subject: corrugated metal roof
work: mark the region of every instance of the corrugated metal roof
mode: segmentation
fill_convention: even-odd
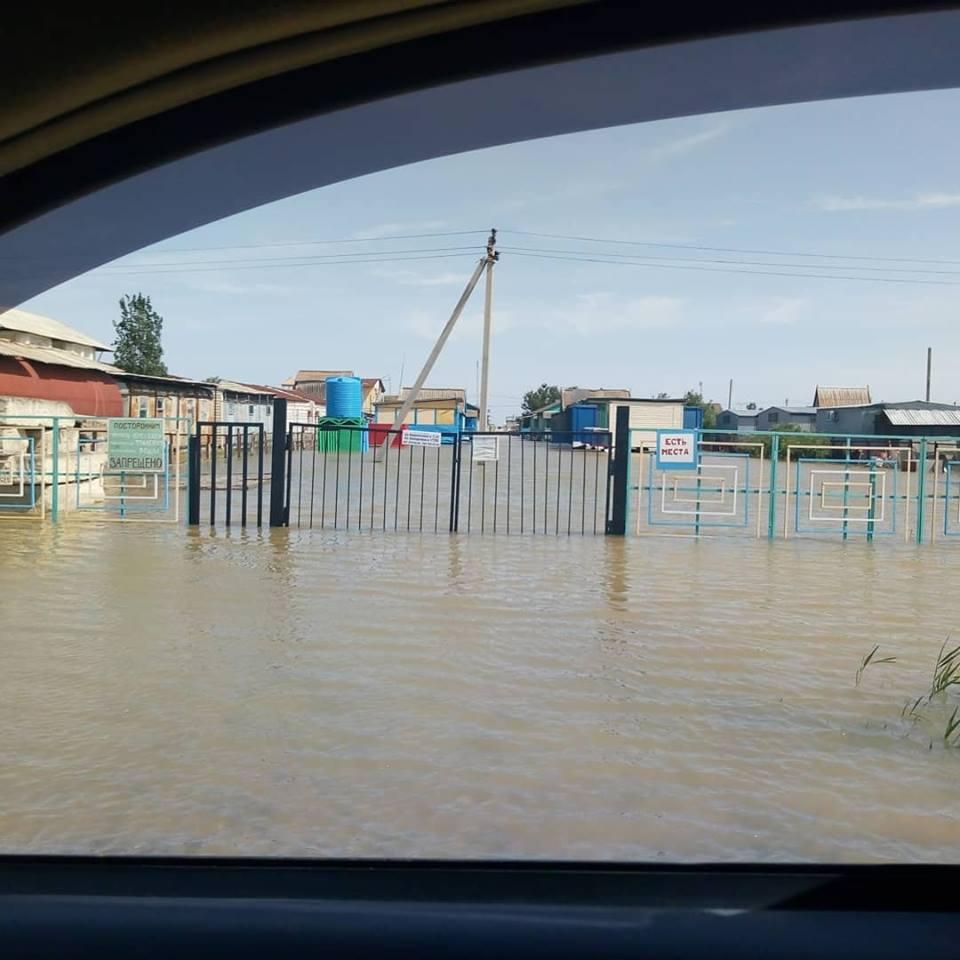
[[[893,426],[937,426],[960,427],[960,409],[928,409],[884,407],[883,412]]]
[[[559,413],[562,406],[561,400],[557,400],[529,412],[527,416],[545,414],[550,411],[554,413]]]
[[[199,381],[170,374],[164,375],[149,375],[131,372],[113,367],[113,375],[118,381],[135,383],[141,381],[158,385],[167,385],[175,388],[182,387],[207,388],[212,396],[216,384],[206,381]]]
[[[815,390],[813,407],[832,407],[870,405],[871,401],[869,386],[843,387],[822,387],[818,385]]]
[[[111,347],[56,320],[27,312],[19,309],[10,309],[0,314],[0,327],[20,332],[27,333],[102,350],[113,351]]]
[[[236,384],[248,388],[250,392],[283,397],[301,403],[307,402],[317,404],[317,395],[305,393],[300,391],[284,387],[279,387],[257,384]]]
[[[573,387],[563,389],[561,393],[562,402],[564,407],[590,399],[625,399],[630,397],[630,389],[622,388],[586,388]]]
[[[355,375],[352,370],[344,370],[299,370],[293,378],[294,384],[298,384],[306,382],[324,382],[328,377],[345,376],[351,377]]]
[[[121,372],[114,366],[92,359],[88,359],[68,351],[13,342],[0,339],[0,355],[22,358],[26,360],[82,369],[95,370],[111,374],[117,374]]]
[[[465,402],[463,396],[458,396],[454,394],[444,394],[446,395],[426,397],[420,396],[414,401],[414,406],[426,405],[437,402]],[[403,403],[405,398],[402,398],[395,395],[386,395],[374,405],[379,406],[399,406]],[[472,404],[465,404],[469,406]]]
[[[461,401],[465,401],[466,395],[466,390],[462,388],[431,388],[423,387],[418,394],[418,400],[443,399],[456,399]],[[412,388],[410,387],[401,387],[400,399],[406,399]]]
[[[224,379],[218,379],[212,386],[218,387],[221,391],[249,395],[264,395],[268,396],[273,395],[275,388],[263,388],[252,385]]]

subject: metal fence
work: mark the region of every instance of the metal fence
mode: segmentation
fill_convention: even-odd
[[[960,438],[833,435],[795,432],[734,434],[708,429],[698,433],[698,461],[695,471],[658,469],[649,431],[618,430],[616,455],[611,434],[554,433],[460,433],[433,431],[423,424],[397,431],[349,425],[285,423],[285,410],[277,403],[273,435],[285,438],[276,448],[262,423],[191,422],[165,418],[162,468],[143,473],[107,469],[108,420],[83,417],[0,415],[0,521],[91,517],[120,522],[177,523],[185,511],[191,524],[262,526],[269,496],[271,525],[306,528],[504,535],[587,535],[613,533],[766,538],[818,538],[909,543],[960,542]],[[190,478],[187,511],[180,509]]]
[[[576,535],[604,533],[609,500],[609,434],[598,438],[597,448],[573,441],[573,435],[433,432],[427,427],[397,431],[353,426],[290,424],[287,444],[286,519],[290,526],[303,528],[443,532],[509,535],[518,534]]]
[[[181,491],[186,483],[186,449],[190,423],[185,418],[164,418],[163,463],[159,469],[145,472],[111,470],[108,466],[107,445],[108,420],[104,418],[19,414],[0,416],[0,520],[34,520],[94,517],[106,520],[175,523],[181,516]]]
[[[632,431],[628,489],[631,532],[702,536],[803,537],[874,540],[889,539],[921,543],[960,536],[960,440],[948,437],[854,436],[795,432],[736,434],[705,430],[698,436],[699,464],[694,472],[659,470],[646,434]]]

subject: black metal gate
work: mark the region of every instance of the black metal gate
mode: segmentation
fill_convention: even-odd
[[[581,435],[540,433],[459,433],[420,426],[397,431],[375,424],[367,427],[291,423],[288,429],[284,523],[297,528],[498,534],[584,535],[605,533],[609,508],[610,434],[594,434],[586,444]]]
[[[270,447],[270,438],[261,422],[202,421],[197,423],[195,434],[190,437],[188,456],[188,525],[200,525],[204,505],[207,504],[207,518],[211,526],[217,525],[246,527],[250,523],[262,527],[265,472],[265,456]]]
[[[611,433],[458,433],[442,425],[409,425],[398,431],[379,424],[286,423],[286,402],[279,398],[274,403],[272,433],[260,422],[203,421],[190,439],[188,524],[199,525],[203,512],[211,525],[263,526],[265,488],[269,493],[269,525],[312,529],[538,535],[592,535],[619,531],[618,504],[625,496],[625,476],[611,502],[614,478]]]
[[[453,529],[451,508],[456,484],[457,444],[404,444],[402,431],[355,426],[340,426],[294,423],[289,426],[287,441],[285,520],[292,527],[349,530],[391,530],[417,532],[439,532]]]

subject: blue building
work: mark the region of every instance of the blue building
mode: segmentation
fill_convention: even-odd
[[[758,428],[756,423],[760,412],[758,409],[735,408],[723,410],[717,415],[716,429],[732,432],[755,432]]]
[[[757,429],[764,432],[781,430],[785,426],[809,432],[816,430],[817,408],[813,407],[772,406],[760,411],[757,417]]]
[[[405,423],[408,429],[445,433],[444,442],[453,442],[454,434],[477,431],[479,412],[477,406],[466,401],[465,390],[456,388],[423,388],[405,419]],[[399,396],[386,396],[375,405],[374,423],[378,425],[387,426],[391,425],[404,402],[409,388],[405,388]]]

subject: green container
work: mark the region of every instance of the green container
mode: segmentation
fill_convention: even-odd
[[[364,418],[342,418],[327,417],[318,419],[317,440],[317,449],[321,452],[362,452],[368,448],[368,438],[367,423]]]

